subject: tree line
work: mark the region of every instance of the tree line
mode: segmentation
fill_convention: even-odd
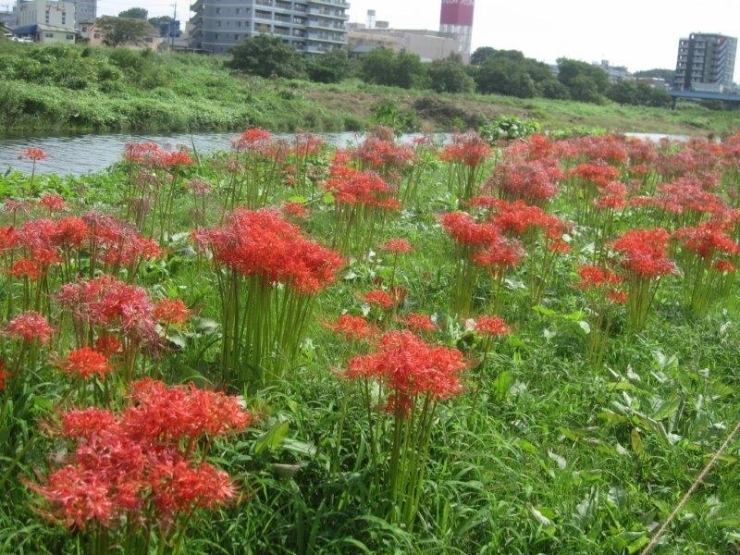
[[[380,47],[355,59],[347,50],[338,50],[314,57],[305,57],[278,37],[261,35],[247,40],[231,49],[232,58],[227,62],[227,67],[250,74],[268,77],[302,78],[317,82],[334,83],[354,76],[368,83],[411,89],[428,89],[436,92],[498,94],[523,98],[543,98],[573,100],[597,104],[602,104],[610,100],[622,104],[662,107],[671,105],[671,97],[665,89],[653,87],[650,83],[633,80],[624,80],[612,83],[604,69],[588,63],[566,58],[558,58],[555,72],[548,64],[524,56],[519,50],[497,50],[490,47],[479,48],[471,55],[470,65],[464,65],[458,55],[424,64],[417,54]]]

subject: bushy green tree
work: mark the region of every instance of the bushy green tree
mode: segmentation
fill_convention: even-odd
[[[97,26],[101,29],[104,36],[103,41],[107,46],[115,47],[124,44],[139,45],[147,35],[158,34],[146,19],[104,16],[97,20]]]
[[[564,58],[557,59],[558,71],[558,80],[568,89],[572,99],[585,102],[600,104],[604,102],[604,97],[610,85],[608,75],[602,68],[581,61]]]
[[[542,96],[547,85],[556,80],[549,68],[546,64],[525,57],[520,51],[512,50],[498,50],[489,55],[476,71],[475,76],[476,85],[479,92],[497,94],[527,98]]]
[[[458,61],[450,59],[436,60],[430,63],[427,68],[427,72],[429,77],[430,86],[435,92],[468,93],[472,92],[475,88],[475,83],[472,77],[467,74],[464,66]]]
[[[615,102],[627,105],[637,105],[657,107],[666,107],[670,105],[672,100],[669,94],[665,89],[652,87],[647,83],[639,82],[628,80],[623,80],[611,86],[607,92],[607,97]]]
[[[306,72],[305,61],[297,51],[279,37],[262,34],[249,39],[233,47],[230,51],[233,57],[225,64],[229,68],[254,75],[265,77],[275,76],[289,78],[303,78]]]
[[[427,83],[427,75],[426,68],[419,57],[420,56],[403,51],[398,53],[386,48],[379,48],[370,52],[363,57],[360,69],[360,75],[364,82],[382,85],[393,86],[409,89],[414,88],[424,88]]]
[[[122,18],[141,19],[146,20],[148,15],[148,10],[143,8],[133,7],[119,13],[117,17]]]
[[[470,58],[470,65],[482,65],[489,58],[495,54],[496,51],[493,47],[487,46],[476,48],[472,54]]]
[[[323,83],[337,83],[353,75],[355,71],[354,65],[348,54],[347,50],[342,49],[340,50],[334,50],[325,54],[316,56],[307,62],[306,67],[308,76],[311,81]]]

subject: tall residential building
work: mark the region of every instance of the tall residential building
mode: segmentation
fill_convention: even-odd
[[[466,63],[469,59],[471,52],[471,44],[473,23],[474,5],[474,0],[441,0],[440,25],[439,29],[441,33],[450,34],[457,36],[460,47],[459,52]]]
[[[691,90],[697,86],[714,86],[718,88],[731,85],[733,80],[737,47],[737,38],[718,34],[692,33],[689,37],[680,39],[679,44],[674,83],[674,89]]]
[[[348,19],[349,3],[345,0],[197,0],[190,8],[195,14],[191,20],[192,30],[189,47],[205,50],[217,54],[225,54],[236,45],[261,33],[280,37],[298,51],[308,53],[323,53],[344,47],[347,43],[347,32],[345,26]]]
[[[74,0],[76,16],[76,27],[79,31],[81,25],[93,23],[97,17],[97,0]]]

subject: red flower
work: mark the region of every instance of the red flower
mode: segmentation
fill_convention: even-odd
[[[637,229],[628,231],[612,243],[612,248],[622,256],[621,265],[630,275],[642,279],[651,279],[677,272],[675,264],[666,257],[667,242],[670,236],[666,230],[660,228],[656,229]]]
[[[47,209],[50,213],[64,210],[67,208],[66,204],[64,200],[60,195],[54,194],[45,194],[39,201],[39,205]]]
[[[381,337],[377,352],[369,355],[359,356],[351,360],[345,375],[348,379],[375,378],[382,382],[392,393],[387,408],[398,416],[406,416],[410,407],[409,400],[419,395],[428,395],[435,399],[442,399],[462,393],[462,385],[459,378],[460,373],[468,367],[461,352],[455,349],[430,345],[409,331],[389,331]]]
[[[473,325],[475,332],[479,335],[492,337],[495,336],[507,335],[510,333],[510,329],[505,323],[503,319],[497,316],[487,315],[482,315],[475,320]]]
[[[385,242],[380,248],[386,252],[390,252],[395,254],[408,253],[413,251],[413,247],[411,245],[406,239],[400,238],[393,238]]]
[[[371,305],[376,306],[384,310],[391,310],[396,304],[396,300],[393,295],[392,295],[386,291],[380,289],[376,289],[368,292],[360,298],[365,302]]]
[[[105,355],[88,347],[82,347],[70,352],[65,360],[61,361],[58,365],[65,373],[73,377],[76,376],[86,379],[93,375],[97,375],[101,379],[110,372],[111,368]]]
[[[43,160],[47,158],[45,151],[40,148],[34,148],[29,148],[24,150],[20,152],[19,158],[23,158],[35,161]]]
[[[586,288],[618,285],[623,282],[623,279],[615,273],[598,266],[590,265],[586,265],[578,268],[578,273],[580,277],[580,281],[577,287],[582,288]]]
[[[102,335],[96,339],[93,345],[94,349],[104,355],[105,357],[110,358],[121,350],[122,346],[121,342],[112,335]]]
[[[8,323],[5,328],[5,334],[15,339],[21,339],[28,343],[34,340],[39,340],[40,343],[46,343],[50,338],[54,330],[43,316],[37,312],[29,311],[21,314],[17,316]]]
[[[185,323],[191,315],[190,311],[181,299],[165,299],[154,305],[154,318],[158,321],[176,325]]]
[[[362,317],[348,314],[344,314],[339,317],[335,323],[326,323],[323,325],[333,332],[344,337],[345,341],[366,339],[375,334],[376,330],[369,322]]]
[[[404,318],[398,318],[398,321],[408,327],[412,331],[418,333],[438,330],[437,326],[430,316],[417,313],[410,313]]]

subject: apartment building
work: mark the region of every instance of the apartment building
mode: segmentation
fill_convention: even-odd
[[[190,48],[205,50],[215,54],[227,54],[232,47],[252,37],[262,34],[267,34],[281,37],[298,51],[310,54],[320,54],[344,47],[347,43],[347,32],[345,26],[348,19],[349,3],[345,0],[197,0],[190,8],[195,15],[191,20]]]
[[[735,67],[735,62],[737,47],[737,38],[718,34],[693,33],[687,38],[681,38],[679,44],[674,82],[674,89],[683,90],[705,89],[713,86],[719,90],[723,87],[732,85]]]
[[[71,2],[44,0],[35,0],[18,4],[18,26],[13,29],[15,35],[29,38],[37,42],[49,43],[54,42],[62,42],[74,44],[75,40],[75,5]]]

